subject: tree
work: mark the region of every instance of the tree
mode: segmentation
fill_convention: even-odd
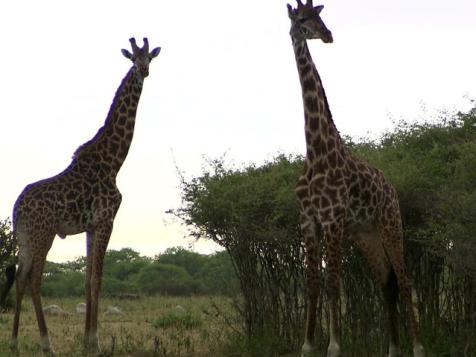
[[[13,262],[17,252],[17,243],[12,231],[11,224],[10,220],[6,219],[0,221],[0,265],[3,272],[7,265],[11,265]]]
[[[16,237],[14,237],[11,227],[11,223],[9,219],[0,220],[0,271],[9,273],[13,276],[15,272],[14,265],[18,248],[17,247]],[[0,303],[3,307],[13,305],[13,303],[7,300],[7,295],[13,281],[13,280],[9,282],[8,287],[6,284],[7,282],[3,274],[1,274],[0,281],[2,288],[2,295],[0,298]]]
[[[260,167],[252,166],[239,169],[226,169],[223,159],[211,161],[208,167],[200,177],[182,181],[182,191],[183,207],[173,212],[191,226],[191,234],[197,237],[204,237],[212,240],[224,247],[230,256],[240,284],[243,300],[241,310],[245,323],[248,338],[265,338],[276,350],[293,349],[300,340],[302,315],[304,304],[294,297],[302,295],[303,285],[303,270],[301,243],[298,237],[298,211],[293,189],[299,172],[303,169],[301,158],[292,158],[281,155]]]
[[[404,227],[406,259],[414,283],[424,341],[433,354],[472,355],[476,352],[476,220],[476,108],[466,113],[444,114],[434,122],[414,123],[400,122],[394,130],[386,133],[377,140],[348,141],[351,150],[384,171],[398,192]],[[304,266],[298,228],[298,211],[293,190],[302,168],[302,158],[279,156],[259,167],[252,165],[241,168],[227,168],[223,158],[211,161],[200,176],[188,180],[182,179],[182,207],[174,212],[191,228],[191,234],[199,238],[211,239],[224,247],[230,256],[240,283],[243,304],[239,309],[243,314],[249,342],[268,330],[283,345],[277,344],[274,354],[299,345],[306,295],[303,290]],[[387,329],[382,317],[382,299],[365,261],[347,239],[344,243],[342,282],[342,313],[343,347],[352,355],[384,355],[386,346],[382,335]],[[322,324],[327,324],[326,312],[319,308],[318,317]],[[320,329],[319,341],[326,342],[325,330]],[[320,307],[326,298],[325,289],[321,289]]]
[[[172,295],[190,295],[194,293],[193,282],[190,276],[184,268],[174,265],[157,262],[153,262],[141,271],[138,277],[138,283],[140,284],[142,292],[151,295],[155,294]]]

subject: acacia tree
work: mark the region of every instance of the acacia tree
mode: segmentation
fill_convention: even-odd
[[[16,254],[17,250],[17,246],[16,241],[13,236],[12,228],[11,227],[11,223],[9,219],[0,220],[0,264],[2,271],[8,265],[12,264],[13,258]]]
[[[432,122],[418,123],[399,122],[397,128],[377,140],[347,141],[351,150],[384,171],[398,191],[404,227],[406,260],[413,282],[423,338],[429,353],[468,356],[476,354],[476,174],[476,109],[467,113],[447,114]],[[227,169],[223,159],[211,161],[201,176],[187,180],[182,179],[182,208],[174,212],[190,226],[192,235],[211,239],[226,248],[232,259],[240,281],[243,300],[242,311],[249,340],[267,330],[280,341],[286,341],[276,349],[296,348],[299,344],[305,298],[303,293],[304,271],[298,225],[298,211],[293,189],[302,168],[301,158],[279,157],[259,167],[253,165],[238,169]],[[386,351],[386,324],[383,317],[381,295],[364,260],[353,248],[349,241],[345,241],[343,258],[341,319],[344,349],[352,355],[365,356],[383,355]],[[327,325],[326,312],[321,308],[326,298],[325,289],[321,289],[318,318],[323,326]],[[326,328],[319,330],[319,342],[326,346]],[[407,334],[402,334],[404,347],[409,351],[410,345]]]
[[[444,114],[434,122],[412,123],[401,122],[395,130],[384,135],[379,142],[366,142],[354,146],[354,150],[382,169],[391,179],[397,188],[403,219],[407,260],[412,275],[420,317],[421,328],[428,345],[434,348],[433,353],[446,353],[449,345],[451,355],[471,356],[476,352],[476,250],[476,112],[473,108],[468,113]]]
[[[295,296],[302,296],[303,278],[302,250],[298,234],[298,212],[293,190],[296,180],[296,176],[302,167],[300,158],[278,157],[260,167],[252,166],[236,169],[225,168],[223,159],[211,161],[202,176],[188,181],[182,179],[183,207],[173,212],[191,226],[191,234],[197,237],[211,239],[226,249],[230,256],[240,283],[243,298],[238,308],[244,319],[246,334],[250,339],[255,338],[266,339],[269,350],[293,350],[300,339],[304,302]]]
[[[11,223],[9,219],[0,220],[0,269],[1,275],[0,280],[2,295],[0,298],[2,304],[7,304],[9,305],[8,301],[5,301],[8,290],[5,287],[6,280],[3,273],[7,270],[7,267],[12,266],[13,263],[15,263],[15,258],[17,251],[17,247],[16,240],[13,234],[11,227]]]

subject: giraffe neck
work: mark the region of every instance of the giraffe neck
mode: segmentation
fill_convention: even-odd
[[[324,89],[320,77],[310,54],[306,41],[297,41],[293,40],[293,45],[302,91],[305,119],[306,156],[311,162],[328,155],[335,150],[339,150],[343,148],[343,144],[338,131],[333,121]]]
[[[143,85],[143,78],[138,74],[135,65],[128,72],[122,81],[116,93],[104,124],[92,139],[81,146],[77,149],[72,160],[84,164],[90,162],[96,166],[100,165],[104,171],[115,176],[119,170],[126,158],[132,141],[135,123],[136,113]]]

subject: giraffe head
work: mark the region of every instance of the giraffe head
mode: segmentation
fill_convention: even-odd
[[[148,39],[146,38],[143,39],[144,44],[142,48],[140,48],[137,46],[135,38],[130,38],[130,42],[132,47],[132,53],[125,49],[121,51],[124,56],[132,61],[138,72],[142,78],[147,77],[149,72],[148,70],[150,62],[160,53],[161,48],[159,47],[155,48],[149,52],[149,48]]]
[[[320,13],[325,6],[321,5],[313,7],[312,0],[306,0],[306,4],[302,4],[301,0],[297,0],[298,5],[295,10],[291,5],[287,4],[289,17],[291,20],[291,28],[290,33],[293,40],[302,41],[308,39],[320,39],[326,43],[332,43],[333,39],[331,31],[326,26],[320,17]]]

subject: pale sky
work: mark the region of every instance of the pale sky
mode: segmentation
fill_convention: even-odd
[[[189,176],[200,174],[204,156],[214,158],[227,152],[227,158],[237,163],[260,163],[278,153],[304,153],[303,114],[300,89],[289,32],[286,1],[272,0],[250,1],[145,0],[125,1],[112,0],[52,1],[2,1],[0,8],[1,57],[0,106],[0,218],[9,218],[16,198],[27,184],[57,174],[67,166],[75,149],[94,135],[104,121],[116,90],[131,65],[120,53],[120,48],[129,48],[128,37],[148,37],[151,47],[162,46],[162,52],[152,63],[140,100],[135,135],[129,155],[118,176],[118,182],[123,198],[109,246],[112,250],[127,247],[152,256],[172,246],[187,245],[191,240],[183,239],[186,231],[163,212],[180,206],[179,180],[174,162]],[[468,97],[476,99],[476,2],[472,0],[393,0],[325,1],[322,17],[334,36],[334,44],[311,41],[310,49],[323,81],[336,124],[341,133],[356,137],[367,135],[374,137],[392,126],[392,118],[419,119],[430,116],[438,109],[463,110],[470,108]],[[79,235],[56,240],[47,259],[55,261],[66,261],[85,254],[85,236]],[[193,245],[198,252],[211,252],[214,248],[210,243],[198,243]]]

